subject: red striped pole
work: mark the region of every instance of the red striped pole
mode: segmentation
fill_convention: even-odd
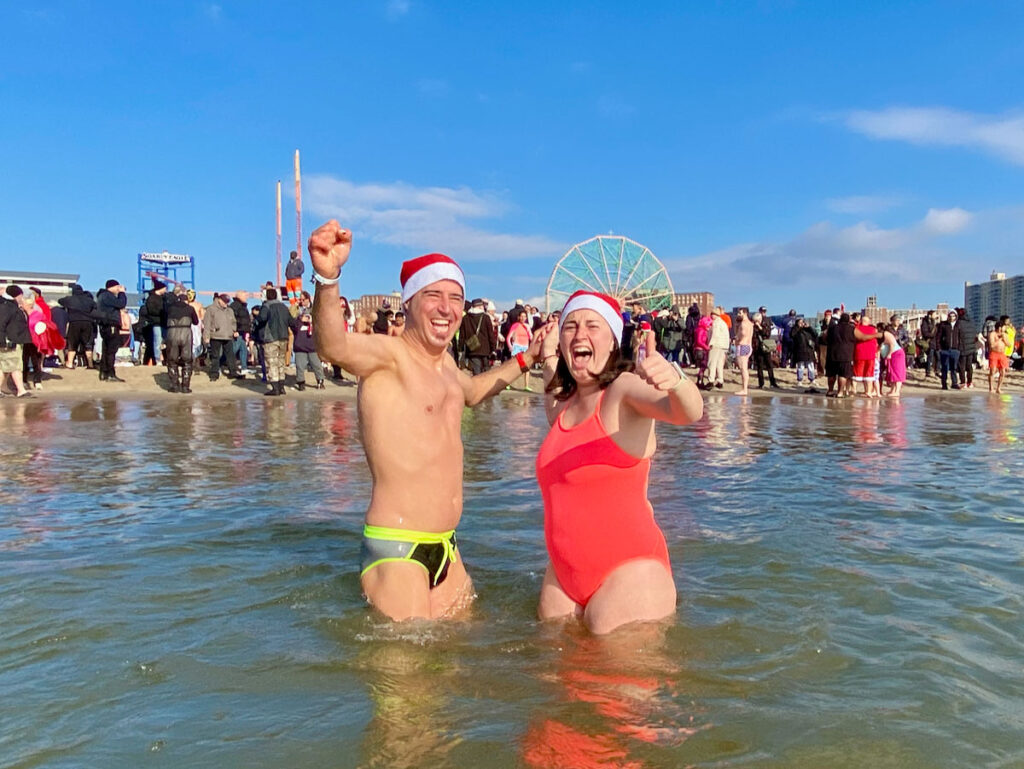
[[[294,157],[295,187],[296,221],[296,234],[297,238],[296,245],[296,251],[300,257],[303,253],[302,240],[301,209],[301,185],[300,164],[299,151],[296,149]]]
[[[281,181],[278,180],[276,186],[276,276],[277,280],[275,285],[280,286],[281,281],[282,235],[281,216],[282,212],[281,203]]]

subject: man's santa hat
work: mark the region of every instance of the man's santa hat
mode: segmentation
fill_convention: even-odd
[[[464,273],[454,260],[444,254],[434,253],[418,257],[404,262],[401,271],[400,276],[402,287],[401,302],[406,302],[416,293],[429,285],[442,280],[451,280],[459,284],[465,293],[466,287]]]
[[[606,294],[581,290],[571,295],[563,308],[559,321],[559,332],[571,312],[581,309],[589,309],[598,313],[609,325],[616,340],[621,339],[623,328],[623,322],[620,305],[616,299]]]

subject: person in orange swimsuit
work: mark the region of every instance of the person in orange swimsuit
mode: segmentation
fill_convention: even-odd
[[[542,585],[538,613],[541,619],[577,616],[595,634],[605,634],[628,622],[662,619],[675,611],[676,592],[664,536],[654,520],[647,492],[650,461],[656,447],[654,421],[685,425],[702,418],[703,402],[700,392],[677,366],[656,353],[635,365],[624,359],[619,348],[623,322],[618,302],[607,295],[581,291],[571,295],[560,316],[558,335],[547,333],[542,348],[547,415],[551,429],[541,447],[536,460],[537,477],[544,501],[546,542],[550,560]]]

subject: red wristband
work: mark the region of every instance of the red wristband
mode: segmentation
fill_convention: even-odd
[[[520,352],[515,355],[515,358],[520,368],[521,372],[526,373],[530,367],[526,363],[525,359],[524,354]]]

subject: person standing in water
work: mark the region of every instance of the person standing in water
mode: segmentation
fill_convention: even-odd
[[[749,386],[749,363],[752,351],[754,327],[747,313],[746,308],[740,308],[737,312],[736,347],[736,361],[741,377],[741,389],[736,393],[740,395],[747,395]]]
[[[430,254],[406,261],[401,270],[402,302],[407,324],[401,336],[347,333],[337,285],[352,248],[352,232],[333,219],[314,231],[308,243],[316,291],[313,314],[317,348],[321,358],[359,376],[358,418],[373,485],[363,536],[361,587],[372,605],[392,620],[450,617],[472,600],[472,584],[457,545],[455,531],[463,511],[463,447],[461,439],[462,410],[500,392],[537,360],[545,332],[536,333],[529,349],[473,378],[459,370],[448,349],[461,321],[465,298],[465,278],[457,263],[443,254]]]
[[[665,538],[654,519],[647,493],[650,460],[656,449],[654,425],[657,420],[683,426],[702,418],[704,402],[695,384],[687,379],[680,368],[655,352],[634,366],[623,358],[619,343],[624,325],[617,300],[603,294],[580,291],[570,297],[561,314],[558,337],[549,332],[542,346],[547,417],[551,428],[540,449],[535,464],[544,502],[546,543],[550,559],[542,585],[538,611],[540,619],[579,617],[592,633],[605,634],[627,623],[662,619],[675,611],[676,595]]]

